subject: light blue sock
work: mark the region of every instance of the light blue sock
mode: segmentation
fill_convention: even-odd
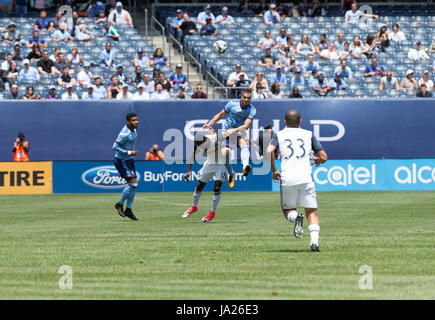
[[[131,190],[129,196],[127,198],[127,204],[126,208],[132,208],[132,203],[133,205],[136,190],[137,186],[137,184],[131,184],[130,187]]]
[[[125,201],[129,196],[131,191],[131,189],[130,185],[127,185],[123,190],[121,197],[119,201],[119,204],[123,205]]]

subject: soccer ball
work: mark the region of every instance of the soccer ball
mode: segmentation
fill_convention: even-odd
[[[214,43],[214,49],[216,53],[221,54],[225,53],[227,50],[227,46],[226,42],[222,40],[219,40]]]

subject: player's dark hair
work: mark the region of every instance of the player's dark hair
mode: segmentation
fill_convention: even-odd
[[[246,88],[242,90],[242,96],[245,92],[246,93],[252,94],[252,89],[250,88]]]
[[[130,114],[129,112],[126,116],[127,123],[128,122],[134,117],[138,117],[136,116],[138,115],[132,112]]]
[[[285,119],[287,126],[298,126],[301,118],[300,113],[296,110],[289,110],[285,115]]]

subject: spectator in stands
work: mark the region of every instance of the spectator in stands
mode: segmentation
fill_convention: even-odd
[[[216,19],[215,23],[218,25],[223,25],[230,26],[235,24],[235,22],[234,18],[230,15],[228,15],[228,7],[224,6],[222,9],[221,15],[219,15]]]
[[[133,100],[149,100],[150,98],[150,97],[149,93],[145,91],[145,87],[143,83],[139,83],[138,88],[137,86],[137,91],[133,96]]]
[[[351,7],[352,3],[356,0],[341,0],[341,4],[340,11],[346,11],[351,10]]]
[[[425,84],[427,89],[430,90],[435,90],[434,84],[432,80],[429,79],[429,71],[427,70],[425,70],[422,75],[422,78],[419,80],[418,85],[420,88],[422,84]],[[11,72],[10,69],[9,72]]]
[[[34,3],[33,8],[39,10],[46,9],[48,6],[48,4],[46,0],[34,0]]]
[[[23,133],[19,132],[17,138],[14,143],[12,151],[13,155],[13,161],[16,162],[25,162],[29,161],[29,156],[28,158],[29,152],[29,142],[25,141],[25,137]]]
[[[129,25],[133,30],[134,26],[133,23],[131,16],[129,12],[123,9],[123,7],[122,2],[117,1],[119,2],[116,2],[116,8],[110,12],[109,16],[108,17],[108,21],[112,24],[118,26],[124,26]]]
[[[16,83],[14,83],[10,86],[10,90],[4,97],[4,99],[10,100],[21,99],[23,98],[22,94],[19,93],[18,86]]]
[[[385,76],[385,70],[383,66],[382,65],[378,65],[378,62],[376,57],[372,57],[371,60],[371,65],[367,66],[364,73],[364,77],[372,77],[379,78]]]
[[[296,87],[301,87],[301,88],[305,87],[305,79],[301,76],[302,70],[298,69],[294,71],[296,72],[295,73],[294,76],[291,77],[290,82],[290,88],[292,89]]]
[[[320,68],[319,64],[318,63],[314,61],[314,56],[315,55],[311,54],[307,56],[307,61],[302,64],[302,69],[304,73],[310,72],[313,70],[319,70]]]
[[[117,0],[109,0],[107,4],[105,6],[105,12],[106,16],[110,14],[116,7]]]
[[[305,2],[301,2],[299,3],[295,1],[292,7],[288,13],[288,16],[291,17],[297,18],[300,17],[307,16],[306,8],[305,7]]]
[[[100,24],[104,26],[107,22],[109,25],[106,14],[105,15],[105,11],[99,11],[98,15],[95,20],[95,24],[99,25]]]
[[[414,60],[429,59],[431,59],[430,58],[425,51],[421,46],[421,41],[417,41],[415,44],[415,48],[411,48],[408,53],[408,59]]]
[[[401,83],[400,84],[400,89],[403,90],[417,90],[418,88],[418,84],[416,80],[414,78],[414,74],[413,70],[409,69],[406,73],[406,77],[402,79]]]
[[[90,41],[93,39],[92,32],[86,29],[86,27],[84,23],[84,21],[79,21],[79,22],[76,27],[75,38],[78,41]]]
[[[71,63],[68,62],[65,58],[64,53],[60,52],[59,53],[55,62],[54,63],[56,69],[61,71],[62,70],[66,67],[68,67],[70,73],[74,73],[75,72],[74,69],[71,69]]]
[[[260,39],[258,43],[257,42],[257,47],[266,48],[268,47],[271,48],[275,46],[275,42],[271,36],[271,34],[270,30],[265,30],[264,37]]]
[[[389,47],[390,46],[390,42],[388,32],[387,27],[385,24],[381,26],[380,30],[377,35],[376,39],[379,44],[380,48],[382,52],[385,52],[385,49]]]
[[[104,33],[99,35],[101,36],[100,37],[106,36],[106,37],[116,41],[119,41],[120,37],[120,34],[117,28],[113,25],[107,22],[103,24],[104,29]]]
[[[433,41],[430,46],[429,48],[425,48],[425,51],[431,53],[435,53],[435,41]]]
[[[188,13],[184,13],[183,16],[184,21],[181,23],[180,28],[182,32],[182,36],[181,41],[184,42],[184,37],[187,35],[192,35],[196,33],[197,32],[197,28],[195,23],[192,20],[191,22]]]
[[[129,85],[126,83],[125,82],[122,86],[122,90],[118,95],[117,93],[116,99],[119,100],[133,100],[133,94],[127,90],[129,90]]]
[[[10,53],[9,52],[6,56],[6,60],[1,63],[1,69],[5,70],[9,70],[10,66],[10,63],[11,65],[13,59],[13,55]]]
[[[283,74],[282,73],[282,67],[280,66],[276,66],[275,70],[276,70],[275,74],[272,75],[269,81],[272,83],[277,83],[281,86],[283,86],[287,85],[287,79],[285,75]]]
[[[275,43],[274,47],[280,48],[284,48],[287,44],[287,40],[288,34],[287,36],[287,31],[283,26],[281,29],[280,27],[280,32],[278,36],[275,39]]]
[[[40,17],[35,20],[34,26],[34,30],[38,31],[44,29],[48,29],[50,24],[50,20],[47,17],[47,11],[45,10],[41,10],[40,15]]]
[[[254,8],[254,13],[256,16],[260,16],[263,17],[265,13],[269,10],[269,5],[268,5],[266,0],[260,0],[260,2],[257,7]]]
[[[166,91],[164,91],[162,85],[159,83],[157,83],[155,87],[155,91],[151,94],[150,99],[155,100],[169,100],[170,98],[169,93]]]
[[[345,81],[341,78],[341,74],[340,72],[336,72],[334,75],[334,77],[331,82],[330,86],[332,90],[346,90],[347,85]]]
[[[73,91],[73,85],[71,84],[67,84],[66,87],[66,92],[61,95],[61,99],[64,100],[78,100],[78,96]]]
[[[251,89],[254,90],[256,89],[257,85],[257,83],[260,83],[263,89],[267,91],[269,91],[269,87],[268,82],[261,71],[257,71],[254,79],[252,83],[251,84]]]
[[[289,49],[289,53],[293,55],[296,50],[296,46],[297,46],[294,40],[294,39],[293,35],[288,35],[286,38],[286,43],[283,45],[279,47],[279,51],[283,54],[285,54],[281,51],[286,47],[290,48]]]
[[[52,85],[52,86],[49,87],[47,95],[45,97],[46,100],[59,100],[60,98],[56,91],[56,87]]]
[[[77,46],[73,46],[72,49],[72,51],[67,57],[68,62],[75,66],[81,65],[83,61],[82,60],[80,53]]]
[[[37,31],[33,31],[33,35],[28,41],[26,44],[27,47],[32,47],[34,43],[35,44],[39,45],[39,47],[46,47],[48,46],[43,39],[39,37],[39,32]]]
[[[206,19],[206,24],[202,26],[200,30],[200,34],[203,36],[213,36],[218,34],[218,33],[217,29],[213,26],[211,17]]]
[[[52,35],[52,40],[55,42],[69,41],[73,41],[74,39],[71,35],[67,30],[67,24],[65,23],[61,23],[59,27],[59,30],[54,31],[54,32]]]
[[[167,80],[164,73],[162,71],[159,75],[159,79],[157,83],[160,83],[162,86],[164,91],[165,90],[169,92],[172,91],[172,87],[171,83]]]
[[[398,79],[395,77],[393,77],[393,73],[390,71],[388,71],[385,76],[381,78],[380,83],[379,90],[399,90],[399,86]]]
[[[89,5],[87,10],[86,12],[88,16],[94,18],[98,16],[100,12],[104,12],[105,11],[105,7],[103,3],[100,1],[92,0],[90,5]]]
[[[9,68],[8,73],[8,78],[14,81],[16,81],[18,79],[18,75],[19,71],[17,65],[18,64],[14,61],[12,61]]]
[[[39,100],[40,98],[40,96],[36,94],[35,93],[33,86],[27,86],[26,90],[26,94],[23,97],[24,100]]]
[[[4,93],[10,90],[10,86],[15,82],[8,78],[8,71],[6,70],[1,70],[0,73],[0,92]]]
[[[171,28],[173,36],[177,38],[180,36],[179,32],[181,24],[184,22],[183,14],[183,10],[179,9],[177,9],[176,14],[176,16],[172,19]]]
[[[344,37],[344,33],[341,31],[339,31],[337,35],[337,40],[335,44],[335,48],[336,47],[338,52],[340,52],[344,51],[344,46],[345,42]]]
[[[310,84],[313,91],[314,91],[320,96],[326,96],[332,89],[329,84],[327,80],[324,77],[324,76],[323,72],[319,72],[318,75],[317,79],[313,79]]]
[[[325,35],[324,33],[320,35],[320,42],[315,46],[316,53],[320,55],[320,54],[323,50],[328,49],[328,44],[326,40],[327,38],[326,33]]]
[[[62,21],[62,13],[61,11],[57,11],[55,14],[55,18],[52,20],[50,22],[49,30],[54,30],[59,29],[60,25]]]
[[[370,34],[367,35],[366,42],[364,46],[365,47],[362,52],[367,58],[371,59],[373,55],[375,50],[380,44],[380,42],[376,39],[374,35],[370,33]]]
[[[83,66],[83,70],[79,72],[77,76],[77,80],[80,86],[85,87],[89,84],[91,84],[94,77],[90,71],[90,64],[89,62],[85,62]]]
[[[245,73],[240,73],[239,76],[238,81],[236,83],[236,87],[242,87],[249,88],[251,83],[249,79],[248,80]]]
[[[290,72],[294,73],[296,70],[301,69],[301,67],[300,63],[296,60],[294,56],[290,56],[289,62],[285,63],[284,67],[284,71],[286,72]]]
[[[21,55],[21,47],[20,43],[16,43],[13,48],[14,51],[13,56],[13,60],[15,61],[19,61],[23,60],[22,56]]]
[[[352,78],[353,73],[350,67],[347,66],[347,62],[346,59],[341,59],[340,62],[340,66],[336,67],[335,71],[334,69],[334,74],[339,73],[340,73],[341,80],[342,79],[348,79]]]
[[[19,76],[19,81],[25,80],[30,81],[39,81],[40,77],[39,73],[36,68],[30,66],[30,62],[28,59],[24,59],[23,62],[24,68],[20,71]]]
[[[319,0],[314,0],[310,7],[308,9],[308,16],[311,17],[317,17],[324,16],[326,15],[326,11],[325,7],[321,4],[320,5]],[[326,0],[326,4],[327,6],[327,2]]]
[[[76,85],[76,80],[72,77],[71,76],[69,71],[70,71],[69,67],[68,66],[64,66],[66,67],[63,67],[61,76],[57,79],[57,83],[59,86]]]
[[[273,83],[272,83],[270,92],[269,97],[271,99],[283,99],[285,98],[285,94],[282,92],[281,92],[279,83],[275,82]]]
[[[426,84],[423,83],[420,87],[420,90],[416,93],[416,97],[427,98],[431,98],[433,96],[431,92],[427,90],[427,88]]]
[[[349,57],[356,57],[353,55],[356,55],[359,59],[359,56],[355,53],[352,52],[352,50],[350,50],[350,46],[349,42],[345,42],[342,51],[338,51],[337,49],[340,59],[347,59]]]
[[[201,27],[206,25],[207,23],[207,19],[211,19],[211,23],[214,24],[216,19],[215,18],[214,14],[211,12],[211,8],[209,4],[208,4],[204,6],[204,11],[200,12],[197,17],[197,22]]]
[[[288,8],[286,8],[284,2],[279,0],[278,5],[276,9],[278,13],[280,16],[281,17],[285,17],[287,16]]]
[[[231,87],[236,85],[237,82],[239,78],[239,76],[242,72],[242,68],[240,64],[238,64],[235,66],[235,70],[229,75],[227,82],[227,86]]]
[[[124,68],[122,64],[118,64],[116,67],[116,71],[115,75],[120,83],[127,83],[128,81],[128,79],[124,71]]]
[[[21,36],[20,32],[16,29],[16,24],[14,23],[10,23],[7,28],[7,30],[3,31],[2,36],[2,41],[5,42],[10,43],[17,42],[21,41]]]
[[[289,96],[289,98],[302,98],[304,97],[300,94],[299,89],[298,87],[293,87],[292,92]]]
[[[389,39],[394,42],[397,43],[398,43],[402,42],[406,40],[406,38],[403,32],[399,30],[399,25],[396,23],[395,22],[392,26],[392,31],[389,35]]]
[[[175,70],[175,72],[170,76],[169,80],[172,86],[176,89],[180,86],[186,87],[188,84],[186,75],[182,74],[182,64],[177,64]]]
[[[351,10],[347,11],[345,14],[345,23],[358,24],[360,21],[361,17],[368,17],[376,19],[380,18],[378,16],[378,15],[363,13],[362,11],[358,10],[358,6],[356,2],[353,2],[351,5]]]
[[[188,97],[185,91],[185,88],[182,86],[178,86],[178,94],[174,97],[177,99],[188,99]]]
[[[208,97],[206,93],[202,91],[202,84],[200,83],[198,83],[196,87],[196,91],[192,94],[191,98],[194,99],[207,99]]]
[[[54,62],[56,62],[58,58],[59,53],[61,52],[60,49],[61,48],[55,48],[54,51],[55,52],[51,55],[49,55],[49,59],[53,61]],[[62,69],[57,69],[60,70]]]
[[[135,67],[135,71],[133,79],[132,78],[131,82],[135,87],[137,87],[139,83],[143,83],[142,70],[142,69],[139,65]]]
[[[362,42],[359,36],[354,36],[352,43],[350,45],[350,52],[351,56],[357,59],[360,59],[361,55],[362,54],[366,53],[368,50]]]
[[[272,4],[269,5],[269,10],[267,10],[264,14],[264,22],[271,25],[274,24],[281,23],[281,19],[279,14],[276,10],[276,5],[272,3]]]
[[[38,61],[37,66],[38,72],[42,74],[53,74],[60,73],[60,72],[55,66],[53,61],[49,59],[49,55],[48,50],[44,50],[42,54],[42,58]]]
[[[28,10],[27,9],[27,5],[29,1],[27,0],[15,0],[15,14],[22,15],[27,15]]]
[[[323,59],[331,60],[335,60],[339,59],[339,55],[335,49],[333,41],[328,44],[328,48],[321,51],[320,54],[320,58]]]
[[[251,1],[249,0],[241,0],[239,6],[238,5],[238,10],[242,16],[253,16],[254,14],[255,9]]]
[[[149,57],[148,60],[147,65],[150,67],[163,67],[169,65],[169,62],[166,56],[164,56],[164,54],[161,48],[157,48],[154,53],[153,56]]]
[[[98,98],[94,95],[93,88],[94,88],[92,84],[88,84],[86,87],[86,93],[85,91],[82,95],[82,100],[91,100],[100,99],[102,98]]]
[[[156,84],[159,80],[161,71],[160,72],[160,67],[161,66],[157,65],[153,68],[152,75],[152,79]]]
[[[278,55],[279,65],[284,66],[282,67],[289,66],[289,62],[291,57],[290,52],[290,48],[288,47],[284,47],[283,50],[283,54],[280,54]],[[280,52],[282,51],[280,50],[279,50]]]
[[[261,56],[259,62],[258,60],[258,65],[261,66],[274,66],[278,64],[278,61],[275,56],[271,54],[271,49],[270,47],[266,47],[265,50],[265,54]]]
[[[159,146],[156,144],[155,143],[147,153],[146,151],[146,155],[145,160],[148,161],[163,161],[164,159],[164,155],[162,151],[160,149],[159,151]]]
[[[313,45],[309,40],[308,35],[304,34],[303,36],[302,34],[301,40],[297,45],[296,49],[296,53],[301,55],[305,55],[313,54],[315,53],[315,49]]]
[[[122,90],[121,84],[119,83],[118,79],[114,74],[110,79],[111,82],[109,87],[107,89],[107,98],[117,99],[116,98],[117,96]]]
[[[95,79],[95,84],[93,87],[93,95],[94,95],[96,99],[103,99],[107,97],[107,91],[103,84],[102,83],[103,78],[101,76],[97,76]]]
[[[252,99],[268,99],[268,97],[264,91],[263,87],[260,82],[257,82],[254,90],[253,91]]]
[[[106,41],[105,48],[100,54],[100,66],[103,68],[112,68],[115,62],[115,54],[113,50],[112,51],[111,43]]]

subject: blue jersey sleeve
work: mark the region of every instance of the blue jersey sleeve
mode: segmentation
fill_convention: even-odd
[[[128,137],[128,135],[124,134],[121,132],[118,136],[113,145],[112,148],[115,152],[118,152],[122,154],[126,154],[127,152],[123,147]]]
[[[228,102],[225,106],[224,108],[226,112],[226,113],[230,113],[232,108],[232,106],[231,102]]]
[[[256,114],[256,109],[253,107],[252,107],[248,116],[249,119],[253,119]]]

